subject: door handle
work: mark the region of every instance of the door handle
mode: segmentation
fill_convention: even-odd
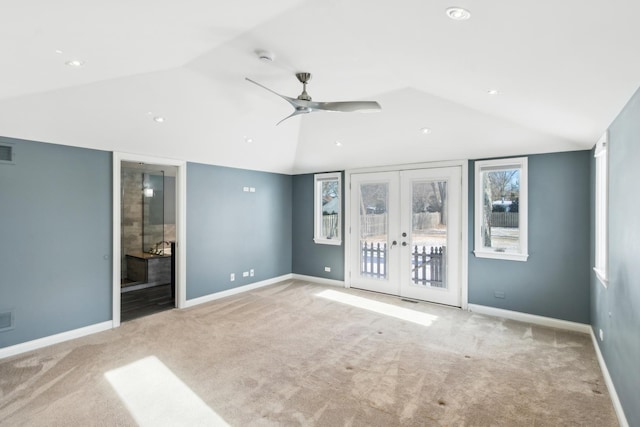
[[[397,241],[393,240],[395,241],[392,241],[391,245],[391,249],[395,246],[397,245]]]

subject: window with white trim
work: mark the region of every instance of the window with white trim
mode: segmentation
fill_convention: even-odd
[[[528,257],[528,175],[527,171],[528,161],[527,157],[479,161],[475,162],[475,192],[474,255],[478,257],[522,261],[526,261]]]
[[[318,244],[341,245],[341,207],[342,203],[341,186],[341,172],[335,173],[314,174],[314,242]]]
[[[608,159],[607,148],[608,136],[606,132],[600,139],[596,145],[595,150],[595,166],[596,170],[595,185],[595,265],[594,270],[601,284],[606,288],[608,284],[607,280],[608,268],[608,232],[607,228],[608,206],[608,170],[607,165]]]

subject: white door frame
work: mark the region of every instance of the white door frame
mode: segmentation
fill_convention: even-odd
[[[113,246],[112,251],[113,267],[112,271],[113,289],[112,303],[113,315],[112,320],[114,328],[120,326],[121,320],[121,210],[121,165],[122,161],[133,162],[142,162],[148,164],[177,166],[176,187],[176,244],[177,250],[175,278],[176,282],[177,308],[182,308],[186,306],[186,179],[186,161],[119,152],[113,152],[113,236]]]
[[[422,169],[457,166],[461,167],[461,177],[462,181],[461,198],[461,238],[460,247],[461,251],[460,266],[460,294],[461,307],[464,311],[468,309],[468,238],[469,232],[468,197],[469,193],[468,184],[468,160],[458,160],[454,161],[446,161],[412,164],[356,169],[349,169],[345,171],[345,193],[348,193],[344,196],[345,204],[345,233],[351,233],[352,226],[351,219],[351,209],[358,209],[358,207],[351,207],[351,175],[355,173],[361,173],[395,171]],[[344,258],[345,266],[345,279],[344,281],[346,289],[351,287],[351,235],[344,238],[345,246]]]

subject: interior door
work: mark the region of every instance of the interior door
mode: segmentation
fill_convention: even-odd
[[[461,306],[460,280],[461,198],[461,167],[456,167],[439,168],[373,173],[352,174],[350,199],[351,225],[350,283],[352,287],[456,306]]]

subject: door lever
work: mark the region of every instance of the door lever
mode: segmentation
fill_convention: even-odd
[[[397,245],[397,241],[393,240],[395,241],[392,241],[391,245],[391,249],[395,246]]]

